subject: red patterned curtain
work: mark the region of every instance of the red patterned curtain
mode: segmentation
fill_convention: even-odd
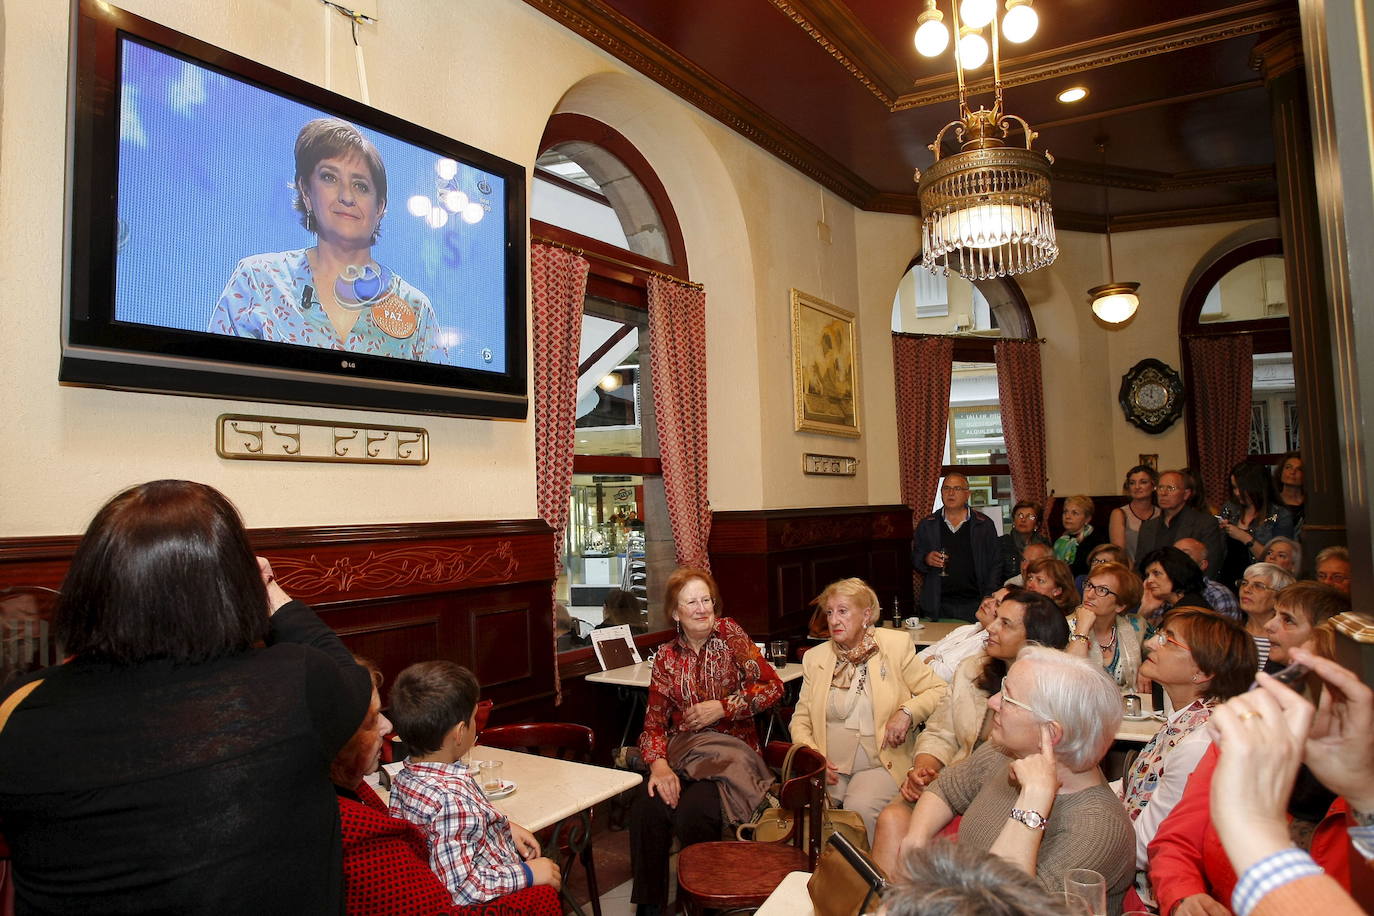
[[[657,423],[660,456],[669,515],[675,540],[677,564],[709,569],[708,543],[711,524],[707,482],[707,406],[705,294],[703,289],[651,275],[647,285],[654,405]]]
[[[902,500],[913,512],[913,525],[931,512],[942,467],[948,424],[952,367],[953,341],[946,337],[917,337],[893,334],[893,351],[897,422],[897,446]],[[913,573],[916,593],[920,591],[920,573]]]
[[[1191,430],[1197,449],[1199,467],[1195,471],[1201,478],[1208,501],[1219,505],[1229,497],[1229,469],[1248,454],[1251,416],[1253,341],[1248,333],[1224,336],[1191,338],[1188,343],[1192,367],[1191,377],[1194,393],[1191,419]],[[1195,395],[1205,391],[1205,398]]]
[[[561,573],[565,529],[568,521],[576,431],[576,400],[581,326],[589,264],[582,256],[564,249],[536,243],[531,244],[531,287],[533,343],[533,390],[536,451],[537,507],[540,515],[554,530],[555,577]]]
[[[1013,495],[1018,499],[1031,499],[1044,507],[1047,495],[1045,418],[1039,341],[1032,339],[1000,339],[994,346],[1003,431],[1011,474]],[[1041,528],[1047,531],[1047,513],[1042,511]]]

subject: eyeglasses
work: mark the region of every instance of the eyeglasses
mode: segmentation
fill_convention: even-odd
[[[1158,485],[1157,490],[1161,492],[1170,493],[1184,489],[1185,488],[1175,485]]]
[[[1013,698],[1003,689],[1001,693],[1003,701],[1031,713],[1032,715],[1042,719],[1048,719],[1048,717],[1044,716],[1029,705]]]
[[[1032,521],[1036,520],[1036,516],[1034,513],[1024,512],[1014,514],[1014,519],[1018,521],[1030,520]]]
[[[1091,566],[1104,565],[1118,561],[1113,557],[1103,555],[1105,556],[1098,556],[1090,561]]]
[[[941,486],[941,492],[950,493],[967,492],[971,489],[966,486],[961,487],[955,486]]]
[[[1258,580],[1240,579],[1236,581],[1235,585],[1238,590],[1248,586],[1263,591],[1278,591],[1279,589]]]
[[[1091,593],[1099,597],[1105,597],[1109,595],[1114,597],[1118,597],[1117,593],[1105,586],[1089,582],[1085,582],[1083,588],[1083,593],[1085,597]]]
[[[1161,645],[1173,645],[1186,652],[1191,652],[1191,648],[1179,641],[1161,628],[1154,633],[1154,637],[1157,638]]]
[[[679,606],[690,607],[709,607],[713,606],[714,602],[710,596],[703,597],[689,600],[679,600]]]
[[[1326,584],[1344,584],[1350,582],[1352,577],[1348,575],[1337,573],[1327,573],[1317,572],[1316,579],[1319,583]]]

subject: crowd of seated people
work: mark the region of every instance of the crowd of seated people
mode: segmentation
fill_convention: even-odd
[[[1112,915],[1131,910],[1198,916],[1360,911],[1349,895],[1374,853],[1374,696],[1334,660],[1334,617],[1350,610],[1350,554],[1339,547],[1312,557],[1316,579],[1300,579],[1302,504],[1300,459],[1289,455],[1274,478],[1238,464],[1226,512],[1199,505],[1191,473],[1134,468],[1125,480],[1129,502],[1099,530],[1086,497],[1064,500],[1065,537],[1048,542],[1039,505],[1026,504],[1009,540],[988,540],[962,475],[952,475],[914,548],[936,586],[921,605],[965,617],[969,591],[982,592],[971,622],[918,653],[908,632],[883,628],[878,595],[860,578],[835,581],[814,598],[826,635],[806,652],[789,737],[824,756],[829,804],[858,813],[876,862],[894,879],[883,903],[888,914],[993,912],[978,901],[1003,900],[1003,912],[1065,913],[1065,873],[1087,868],[1103,876]],[[310,608],[284,594],[268,563],[253,556],[238,513],[218,491],[186,481],[157,481],[122,492],[99,511],[75,552],[53,622],[68,661],[22,677],[0,691],[0,829],[10,850],[18,912],[341,913],[559,913],[562,874],[531,833],[500,814],[463,763],[475,741],[479,686],[472,673],[450,661],[422,661],[401,672],[384,697],[377,668],[353,656]],[[670,860],[674,848],[723,837],[755,813],[778,777],[763,761],[755,718],[783,699],[783,684],[747,633],[729,617],[710,572],[680,568],[667,580],[663,605],[676,630],[655,654],[639,754],[648,772],[630,808],[632,900],[641,916],[671,911]],[[1162,725],[1115,782],[1106,772],[1126,693],[1150,694],[1162,696]],[[365,782],[393,730],[409,749],[385,805]],[[1272,677],[1297,661],[1307,673]]]

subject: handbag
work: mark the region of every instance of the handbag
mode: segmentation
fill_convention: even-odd
[[[768,793],[756,813],[753,821],[740,824],[736,830],[736,839],[761,842],[777,842],[788,836],[792,829],[793,813],[780,807],[775,793]],[[822,816],[822,844],[839,831],[851,845],[866,852],[870,849],[866,828],[858,812],[833,807],[827,794]],[[793,777],[792,762],[797,749],[804,745],[793,743],[785,756],[780,781],[784,783]],[[807,844],[809,824],[803,823],[802,845]]]
[[[830,837],[822,851],[815,871],[808,881],[807,888],[816,916],[859,916],[876,908],[888,882],[880,867],[838,832]]]

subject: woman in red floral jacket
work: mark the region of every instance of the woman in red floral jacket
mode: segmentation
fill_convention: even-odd
[[[455,906],[444,883],[432,872],[429,863],[429,842],[418,826],[387,814],[387,807],[362,778],[377,768],[384,738],[392,726],[380,710],[380,673],[365,658],[357,661],[369,670],[373,681],[372,701],[362,725],[333,761],[330,773],[335,785],[341,821],[346,903],[349,916],[402,916],[444,914],[459,916],[560,916],[561,909],[556,890],[547,886],[530,887],[479,905]]]
[[[732,620],[719,616],[721,606],[718,588],[708,571],[681,567],[666,582],[664,606],[678,626],[678,638],[659,647],[654,660],[648,702],[639,748],[649,771],[645,792],[638,796],[630,820],[633,884],[632,899],[641,914],[657,914],[667,903],[668,856],[674,836],[683,845],[720,839],[723,821],[722,793],[715,780],[680,778],[676,769],[682,766],[669,750],[673,739],[713,732],[726,738],[720,745],[734,745],[742,756],[753,758],[763,768],[753,716],[775,704],[783,694],[782,682],[746,633]]]

